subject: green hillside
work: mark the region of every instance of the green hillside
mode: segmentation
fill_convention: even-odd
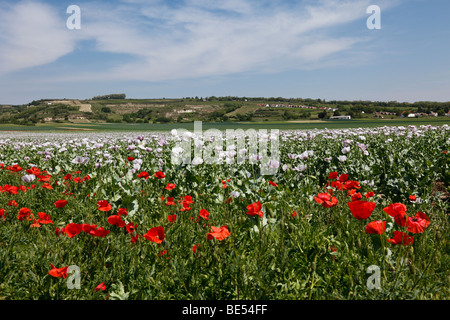
[[[223,122],[255,122],[294,121],[299,122],[329,119],[334,116],[349,116],[353,119],[380,119],[421,118],[442,118],[449,115],[450,102],[423,102],[409,103],[387,102],[357,101],[327,101],[319,99],[256,98],[236,97],[185,97],[177,99],[126,99],[124,94],[115,94],[104,96],[98,96],[88,100],[66,99],[45,99],[18,106],[0,106],[0,123],[6,124],[31,125],[50,123],[74,123],[78,124],[87,123],[158,123],[162,124],[177,123],[191,123],[195,121],[200,121],[212,123]]]

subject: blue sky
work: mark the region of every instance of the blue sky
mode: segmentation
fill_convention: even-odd
[[[80,0],[0,1],[0,104],[21,104],[44,98],[74,98],[83,99],[110,93],[126,93],[128,98],[175,98],[194,96],[295,97],[333,100],[414,101],[450,101],[450,1],[446,0],[235,0],[147,0],[86,1]],[[77,5],[81,11],[81,30],[69,30],[65,24],[70,15],[65,11],[69,5]],[[381,8],[381,30],[369,30],[366,25],[369,15],[366,10],[372,4]]]

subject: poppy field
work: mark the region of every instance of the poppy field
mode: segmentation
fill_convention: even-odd
[[[450,126],[422,126],[279,131],[279,159],[270,163],[275,172],[269,175],[261,174],[260,157],[245,146],[241,149],[223,137],[223,149],[214,148],[220,162],[209,164],[198,158],[188,164],[172,164],[173,150],[180,139],[205,146],[213,142],[209,139],[171,132],[23,133],[1,133],[0,138],[0,300],[78,300],[229,300],[233,299],[272,300],[320,300],[403,299],[446,300],[450,295],[450,250],[448,242],[449,222],[449,164]],[[238,154],[251,161],[232,162]]]

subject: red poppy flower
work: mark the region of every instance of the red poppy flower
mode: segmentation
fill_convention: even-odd
[[[165,188],[165,189],[171,191],[169,190],[173,190],[176,186],[175,184],[171,183],[169,183]]]
[[[339,182],[346,182],[348,180],[349,176],[348,174],[341,174],[338,179]]]
[[[365,195],[366,199],[368,199],[374,196],[374,191],[369,191],[371,192],[367,192]]]
[[[133,233],[136,229],[137,228],[137,224],[135,223],[130,222],[126,225],[126,229],[129,234]]]
[[[415,195],[410,195],[409,198],[410,201],[416,201],[417,199]]]
[[[263,213],[261,210],[262,206],[260,202],[258,201],[255,203],[253,203],[249,205],[246,207],[248,211],[246,213],[250,215],[252,217],[256,215],[257,215],[261,218],[263,218]]]
[[[63,199],[56,201],[54,204],[55,207],[58,208],[62,208],[67,205],[68,201],[64,199]]]
[[[376,204],[375,202],[371,202],[358,200],[357,201],[349,202],[347,203],[350,209],[352,214],[355,218],[359,220],[366,219],[370,216],[375,208]]]
[[[53,220],[52,222],[50,215],[45,213],[46,212],[39,212],[38,215],[38,222],[42,224],[53,224]]]
[[[336,179],[338,178],[338,172],[331,172],[328,177],[329,180]]]
[[[378,221],[373,221],[367,224],[365,228],[365,232],[369,234],[381,234],[385,231],[386,221],[376,220]]]
[[[173,201],[174,197],[167,197],[167,200],[166,205],[175,205],[175,202]]]
[[[105,229],[101,227],[100,227],[96,229],[91,229],[89,232],[90,235],[95,236],[101,237],[103,238],[110,233],[110,231]]]
[[[214,238],[220,241],[221,241],[230,236],[230,233],[227,226],[226,225],[222,225],[224,226],[218,227],[211,226],[211,230],[213,230],[209,233],[207,233],[207,238],[208,240],[212,240]]]
[[[122,215],[127,216],[128,213],[126,208],[119,208],[118,211],[118,215],[120,216]]]
[[[138,176],[138,178],[144,178],[146,181],[149,177],[149,173],[145,171],[141,172]]]
[[[327,208],[335,206],[338,204],[338,201],[336,197],[332,197],[328,192],[326,193],[320,193],[316,196],[314,198],[316,202],[320,204],[325,208]]]
[[[64,228],[65,230],[65,234],[70,238],[72,238],[77,235],[82,231],[83,231],[83,226],[82,224],[70,223]]]
[[[413,217],[407,217],[406,225],[407,227],[407,231],[411,232],[412,233],[422,233],[429,226],[430,222],[430,220],[427,215],[423,212],[417,212],[415,216]]]
[[[54,277],[61,277],[64,279],[68,277],[67,271],[68,267],[68,266],[61,268],[57,268],[51,263],[50,262],[52,269],[47,273],[50,275]]]
[[[18,220],[20,221],[24,220],[24,219],[29,217],[32,213],[30,208],[28,208],[24,207],[20,209],[17,215]]]
[[[6,210],[2,208],[0,210],[0,217],[4,220],[2,221],[6,221],[6,215],[8,215],[8,212],[4,211]]]
[[[398,203],[393,203],[383,209],[388,215],[394,217],[399,214],[404,213],[406,213],[407,208],[406,207],[404,204]]]
[[[60,237],[58,236],[61,234],[65,234],[65,229],[64,227],[60,229],[58,228],[60,227],[56,227],[55,232],[54,232],[56,236]]]
[[[270,184],[275,187],[277,187],[279,186],[275,183],[271,181],[269,181],[269,185]]]
[[[122,219],[120,216],[121,215],[112,215],[108,217],[107,222],[112,225],[116,226],[120,228],[124,227],[126,223]]]
[[[339,190],[343,190],[343,186],[341,182],[339,181],[332,181],[331,183],[331,187],[335,188]]]
[[[138,234],[134,236],[131,236],[131,243],[136,243],[139,239],[141,236],[142,235]]]
[[[136,158],[134,158],[130,156],[128,158],[127,156],[127,161],[132,161]]]
[[[167,255],[168,252],[166,251],[168,250],[164,250],[160,251],[161,252],[157,255],[160,257],[165,256],[163,255]]]
[[[350,180],[348,180],[344,182],[343,186],[343,190],[358,189],[362,188],[361,187],[358,181]]]
[[[12,206],[17,207],[18,205],[16,201],[15,200],[11,200],[8,204],[8,206]]]
[[[100,200],[97,202],[98,210],[106,212],[112,210],[112,206],[110,204],[107,200]]]
[[[97,227],[97,225],[93,224],[95,225],[91,225],[89,224],[85,223],[81,225],[82,227],[82,231],[84,231],[84,232],[89,234],[91,231],[96,229]]]
[[[190,195],[186,195],[184,198],[183,202],[189,204],[193,204],[194,202],[192,201],[192,197]]]
[[[362,199],[362,195],[358,192],[359,193],[355,193],[352,197],[352,201],[362,200],[360,199]]]
[[[392,216],[397,224],[403,227],[405,226],[406,222],[406,207],[404,204],[398,203],[394,203],[383,209],[388,215]]]
[[[31,168],[26,170],[27,173],[30,174],[34,174],[36,176],[41,174],[41,172],[37,167],[33,167]]]
[[[208,218],[210,214],[206,209],[201,209],[199,215],[201,217],[206,220],[209,220],[209,218]]]
[[[414,238],[411,236],[410,236],[403,232],[398,231],[394,231],[394,238],[392,239],[387,239],[387,242],[394,244],[399,244],[408,245],[413,243],[414,242]]]
[[[64,177],[65,180],[68,181],[66,180],[71,180],[72,178],[71,174],[66,174]]]
[[[145,235],[142,235],[148,240],[157,243],[161,243],[164,241],[165,235],[164,230],[162,226],[158,226],[160,227],[155,227],[150,229]]]
[[[196,253],[197,249],[197,245],[193,245],[192,249],[193,253]]]
[[[169,215],[167,218],[167,219],[170,223],[174,223],[176,221],[177,217],[174,213],[173,215]]]
[[[100,283],[94,290],[96,292],[98,292],[100,290],[105,291],[106,289],[106,284],[105,286],[104,282]]]
[[[297,212],[295,211],[290,215],[294,218],[297,217]]]
[[[165,174],[161,171],[159,171],[154,174],[154,175],[157,179],[161,179],[165,178]]]

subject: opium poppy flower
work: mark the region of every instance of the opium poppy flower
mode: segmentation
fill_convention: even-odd
[[[408,245],[413,243],[414,242],[414,238],[411,236],[410,236],[403,232],[398,231],[394,231],[394,238],[392,239],[387,239],[387,242],[394,244],[399,244]]]
[[[110,204],[107,200],[100,200],[97,202],[98,210],[106,212],[112,210],[112,206]]]
[[[207,239],[210,240],[214,239],[214,238],[220,241],[221,241],[230,236],[230,233],[227,226],[226,225],[222,225],[224,226],[218,227],[211,226],[211,232],[207,234]]]
[[[160,227],[155,227],[150,229],[147,233],[143,235],[147,240],[157,243],[161,243],[164,241],[165,235],[164,230],[162,226],[158,226]]]
[[[57,268],[51,263],[51,267],[52,269],[47,273],[53,277],[61,277],[64,279],[68,277],[67,271],[68,267],[68,266],[61,268]]]
[[[261,218],[263,218],[263,213],[261,210],[262,206],[260,202],[258,201],[256,202],[251,204],[246,207],[248,211],[246,213],[250,215],[252,217],[256,215],[257,215]]]
[[[59,200],[55,202],[54,201],[54,206],[57,208],[62,208],[67,205],[68,201],[64,199],[60,199],[62,200]]]
[[[209,220],[209,218],[208,218],[210,214],[206,209],[201,209],[199,215],[201,217],[206,220]]]
[[[124,227],[126,223],[122,219],[120,216],[121,215],[112,215],[108,217],[107,222],[112,225],[116,226],[120,228]]]
[[[350,209],[352,214],[355,218],[359,220],[366,219],[370,216],[375,208],[376,204],[375,202],[371,202],[358,200],[357,201],[349,202],[347,203]]]
[[[169,190],[173,190],[176,186],[175,184],[171,183],[169,183],[165,188],[165,189],[171,191]]]
[[[427,215],[423,212],[417,212],[415,216],[413,217],[407,217],[406,225],[407,227],[407,231],[411,232],[412,233],[422,233],[429,226],[430,222],[430,220]]]
[[[157,179],[161,179],[165,178],[165,174],[161,171],[159,171],[154,174],[154,175]]]
[[[373,221],[367,224],[365,228],[365,232],[369,234],[381,234],[385,231],[386,221],[376,220],[378,221]]]

